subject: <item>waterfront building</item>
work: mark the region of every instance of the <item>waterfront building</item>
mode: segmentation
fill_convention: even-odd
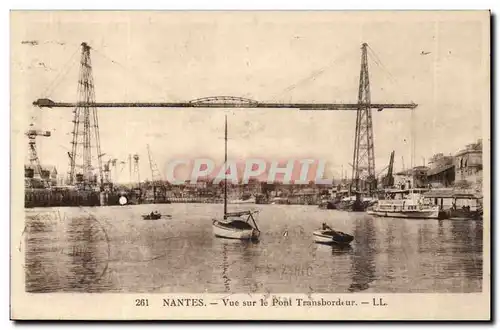
[[[455,162],[453,156],[446,156],[441,153],[437,153],[431,158],[429,162],[429,169],[427,172],[427,180],[432,188],[444,188],[453,186],[455,181]]]
[[[423,166],[417,166],[410,169],[402,171],[396,173],[394,177],[395,186],[400,189],[423,188],[427,188],[429,184],[427,178],[427,172],[429,171],[429,167]]]
[[[475,190],[482,190],[483,163],[482,165],[482,140],[478,140],[476,143],[469,144],[455,155],[455,177],[456,185],[462,188],[469,188]]]

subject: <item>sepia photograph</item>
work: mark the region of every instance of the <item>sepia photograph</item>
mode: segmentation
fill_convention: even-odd
[[[490,12],[486,11],[102,11],[10,11],[11,151],[11,319],[325,319],[420,319],[490,319]]]

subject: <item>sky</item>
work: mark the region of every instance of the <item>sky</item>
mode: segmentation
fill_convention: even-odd
[[[44,97],[63,102],[77,102],[77,85],[81,42],[90,44],[96,96],[97,102],[166,101],[186,101],[207,96],[228,95],[269,102],[356,103],[362,42],[369,45],[368,59],[372,103],[417,103],[416,110],[387,110],[373,113],[376,172],[380,171],[388,164],[391,151],[395,150],[395,169],[424,164],[436,153],[452,154],[489,133],[489,25],[487,12],[412,13],[260,12],[27,12],[11,14],[11,98],[13,131],[27,160],[27,138],[21,136],[31,122],[38,129],[51,131],[52,137],[36,140],[41,163],[56,165],[60,173],[67,172],[72,128],[72,108],[39,109],[31,105],[34,100]],[[228,159],[242,159],[259,157],[267,160],[293,158],[321,159],[327,162],[326,177],[339,177],[343,171],[350,175],[353,151],[356,113],[352,111],[311,111],[264,109],[154,109],[99,108],[98,112],[102,152],[106,154],[103,159],[115,158],[126,161],[129,154],[139,154],[140,179],[151,178],[147,148],[164,176],[167,162],[179,158],[207,157],[217,162],[224,162],[224,115],[228,115]],[[120,181],[129,181],[128,165],[118,177]]]

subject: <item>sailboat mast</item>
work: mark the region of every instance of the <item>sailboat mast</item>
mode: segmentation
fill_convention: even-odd
[[[227,114],[225,117],[225,149],[224,172],[224,216],[226,216],[227,212]]]

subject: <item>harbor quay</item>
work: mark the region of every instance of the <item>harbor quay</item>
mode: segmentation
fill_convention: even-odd
[[[212,160],[198,159],[190,162],[171,162],[169,166],[185,166],[189,171],[189,179],[181,181],[178,177],[173,177],[172,181],[164,180],[121,183],[106,182],[99,188],[96,181],[93,185],[76,184],[71,186],[61,184],[57,179],[58,175],[55,168],[48,166],[42,172],[46,178],[42,181],[33,176],[33,168],[25,166],[25,207],[86,206],[103,206],[171,203],[202,203],[219,204],[223,202],[225,179],[227,183],[228,204],[249,204],[318,205],[322,208],[350,209],[350,204],[342,205],[341,201],[351,198],[358,192],[353,181],[343,176],[324,180],[324,161],[310,159],[268,162],[254,158],[247,161],[229,161],[227,167],[232,174],[222,181],[218,168]],[[452,213],[453,208],[470,208],[474,211],[482,207],[482,140],[478,141],[467,146],[454,155],[436,154],[429,159],[427,166],[416,166],[412,168],[395,171],[392,156],[387,171],[372,186],[360,187],[363,198],[372,197],[376,200],[385,199],[397,190],[414,189],[425,189],[427,197],[445,213]],[[362,209],[371,206],[369,202]]]

